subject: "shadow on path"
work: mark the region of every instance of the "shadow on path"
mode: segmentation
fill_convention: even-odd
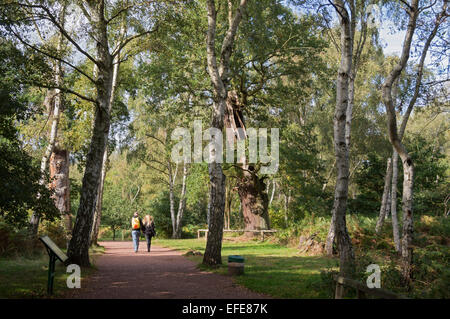
[[[144,298],[162,298],[167,299],[171,298],[184,299],[227,299],[264,298],[268,297],[251,291],[234,283],[231,277],[205,272],[196,268],[196,264],[183,256],[181,252],[152,245],[152,250],[149,254],[141,241],[140,252],[134,253],[131,242],[119,242],[109,241],[100,243],[105,249],[105,253],[99,257],[96,262],[97,271],[81,283],[81,288],[71,290],[64,298],[81,298],[85,299],[96,298],[131,298],[135,299]]]

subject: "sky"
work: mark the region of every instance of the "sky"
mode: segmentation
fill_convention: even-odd
[[[398,32],[392,35],[388,27],[382,27],[380,31],[380,37],[386,46],[382,49],[386,55],[390,55],[394,54],[399,56],[401,52],[403,42],[405,34],[405,32]]]

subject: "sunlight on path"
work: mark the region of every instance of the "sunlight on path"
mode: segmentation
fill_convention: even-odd
[[[99,244],[105,247],[105,253],[97,259],[96,266],[98,270],[86,280],[82,282],[82,288],[71,291],[65,298],[179,298],[183,299],[202,298],[210,299],[229,298],[268,298],[262,295],[252,292],[243,287],[236,285],[231,277],[214,274],[198,270],[195,263],[182,256],[180,252],[152,245],[152,251],[147,253],[145,242],[141,242],[138,253],[134,253],[131,241],[129,242],[103,242]]]

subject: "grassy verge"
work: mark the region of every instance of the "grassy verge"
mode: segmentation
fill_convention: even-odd
[[[223,265],[214,269],[206,268],[200,265],[203,256],[192,256],[188,258],[198,263],[200,268],[222,274],[227,274],[227,255],[242,255],[245,259],[245,274],[236,278],[236,282],[256,292],[264,293],[277,298],[332,298],[332,289],[328,282],[321,277],[321,271],[336,267],[336,261],[322,256],[300,256],[297,249],[285,247],[274,243],[253,241],[243,242],[231,242],[224,240],[222,254]],[[193,239],[171,240],[156,239],[155,244],[183,251],[187,251],[191,249],[204,253],[205,239]]]
[[[48,255],[42,254],[31,259],[22,257],[6,258],[0,259],[0,298],[48,298],[46,291],[47,290],[48,270]],[[66,268],[61,262],[57,261],[55,269],[54,286],[54,291],[53,298],[61,297],[68,289],[66,285],[67,275]],[[103,247],[95,247],[89,251],[95,262],[96,257],[104,251]],[[82,279],[85,278],[95,271],[95,266],[90,268],[82,268],[81,273]]]

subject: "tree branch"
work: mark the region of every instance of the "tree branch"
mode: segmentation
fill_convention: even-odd
[[[80,47],[80,46],[67,32],[64,28],[57,20],[56,18],[46,6],[42,5],[36,5],[20,3],[17,3],[17,5],[24,7],[39,8],[43,10],[47,15],[49,19],[59,30],[68,41],[72,43],[79,52],[85,56],[94,63],[98,65],[99,65],[99,62],[95,59],[88,53]]]
[[[159,26],[158,25],[152,30],[151,30],[138,34],[134,35],[129,37],[123,41],[122,40],[116,49],[115,48],[112,54],[112,57],[116,56],[127,44],[133,40],[137,39],[144,36],[155,32],[158,31]]]
[[[94,83],[95,85],[96,81],[86,73],[77,67],[65,60],[57,56],[44,51],[38,48],[22,39],[20,35],[14,31],[11,27],[7,27],[8,30],[24,45],[46,56],[59,61],[67,65],[75,70],[84,76],[88,79],[93,83]]]

